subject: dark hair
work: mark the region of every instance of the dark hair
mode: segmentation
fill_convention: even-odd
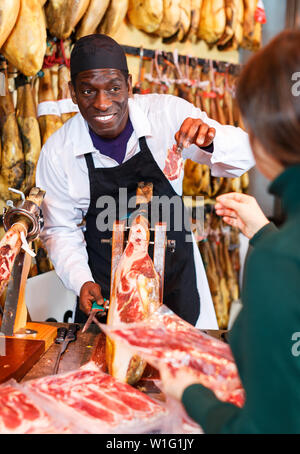
[[[285,167],[300,163],[300,85],[296,81],[300,76],[300,30],[287,30],[276,36],[272,41],[253,56],[246,65],[240,76],[237,89],[237,100],[247,127],[264,148],[268,152]]]

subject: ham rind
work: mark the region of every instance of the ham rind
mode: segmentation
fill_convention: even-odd
[[[182,152],[178,151],[178,147],[174,144],[173,147],[169,149],[168,148],[167,157],[165,162],[165,166],[163,172],[167,178],[171,181],[177,179],[180,175],[184,165],[183,163]]]
[[[131,432],[137,429],[140,423],[150,426],[157,423],[167,416],[167,410],[159,403],[154,401],[144,394],[127,384],[119,382],[113,377],[102,372],[92,363],[88,363],[84,368],[64,374],[46,377],[29,382],[25,384],[26,389],[43,400],[45,406],[51,414],[56,413],[60,419],[69,420],[73,428],[77,427],[77,433],[115,433],[120,430]]]
[[[200,383],[212,390],[220,400],[230,402],[240,407],[244,405],[245,395],[229,345],[207,335],[181,319],[170,311],[162,307],[145,322],[137,323],[113,328],[109,326],[102,327],[110,337],[123,343],[123,348],[139,355],[153,367],[159,370],[164,392],[168,393],[168,388],[172,388],[171,383],[179,382],[188,385],[192,383]]]
[[[14,387],[7,383],[0,388],[0,434],[36,434],[59,433],[58,429],[54,426],[53,421],[49,415],[35,404],[23,391]]]
[[[150,316],[160,305],[159,290],[160,286],[159,277],[154,267],[152,260],[148,254],[149,234],[148,220],[142,216],[137,216],[131,226],[128,242],[116,269],[110,302],[110,306],[108,316],[107,323],[113,326],[122,323],[126,324],[144,320]],[[134,356],[120,346],[118,342],[112,341],[108,336],[106,346],[106,360],[108,367],[109,373],[121,381],[134,384],[141,378],[147,362],[141,360],[138,356]]]

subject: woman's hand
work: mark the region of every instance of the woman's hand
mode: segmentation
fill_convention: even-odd
[[[233,227],[238,227],[246,237],[250,239],[264,226],[269,223],[269,221],[262,211],[254,197],[245,194],[237,193],[230,193],[221,195],[216,198],[217,202],[215,206],[216,214],[223,217],[223,221]]]

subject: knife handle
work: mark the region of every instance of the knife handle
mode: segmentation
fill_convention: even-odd
[[[57,336],[55,340],[55,343],[59,344],[63,342],[66,336],[68,329],[64,327],[61,327],[57,329]]]
[[[75,324],[70,324],[67,331],[66,338],[64,338],[68,340],[69,341],[75,341],[77,337],[76,333],[79,328],[79,325]]]

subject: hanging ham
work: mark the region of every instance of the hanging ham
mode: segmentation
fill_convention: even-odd
[[[202,0],[191,0],[191,15],[190,26],[187,37],[191,42],[195,43],[197,40],[197,34],[199,26],[201,10],[202,2]]]
[[[20,8],[20,0],[3,0],[0,4],[0,49],[4,43],[13,29],[17,20]]]
[[[77,106],[72,102],[69,86],[70,76],[70,72],[69,68],[65,65],[61,65],[58,70],[58,106],[59,108],[61,121],[64,123],[75,115],[77,114],[78,110]]]
[[[109,5],[110,0],[91,0],[87,10],[77,28],[76,34],[76,38],[78,39],[84,36],[95,33],[95,32],[103,17]]]
[[[142,0],[138,2],[135,0],[129,0],[128,15],[129,20],[135,27],[148,33],[154,33],[158,28],[162,20],[163,16],[163,0]]]
[[[15,114],[15,110],[11,93],[8,91],[6,78],[6,92],[5,96],[0,96],[0,114],[1,136],[2,145],[1,162],[0,188],[1,202],[1,210],[5,205],[7,199],[15,199],[13,195],[8,189],[10,186],[16,189],[20,189],[24,176],[24,157],[21,139]]]
[[[164,0],[163,5],[163,18],[157,31],[154,33],[164,38],[170,37],[176,34],[178,31],[180,24],[181,15],[180,0]]]
[[[203,2],[201,10],[201,14],[198,32],[198,38],[203,40],[210,44],[214,44],[220,39],[223,34],[225,27],[226,22],[225,7],[225,0],[203,0]]]
[[[2,52],[9,62],[10,62],[22,73],[27,76],[33,76],[41,69],[46,49],[46,27],[44,14],[41,6],[39,0],[21,0],[20,9],[17,21],[12,32],[2,47]]]
[[[47,23],[47,26],[52,36],[60,39],[64,39],[68,38],[71,34],[73,30],[85,13],[89,5],[89,0],[49,0],[45,6],[45,11]]]
[[[106,35],[113,36],[117,32],[125,17],[128,9],[129,0],[111,0],[109,5],[103,18],[100,24],[98,29],[98,33],[108,34]]]
[[[17,118],[19,127],[21,134],[25,159],[25,179],[22,184],[21,189],[26,195],[35,184],[35,176],[36,166],[39,156],[41,148],[41,141],[38,121],[36,115],[36,109],[32,91],[30,84],[27,83],[18,89],[19,93],[18,92],[19,99],[17,108],[18,110],[18,114]]]
[[[55,99],[52,87],[51,73],[49,68],[43,68],[44,76],[40,80],[38,95],[38,100],[39,104],[38,111],[38,120],[40,128],[41,136],[43,145],[47,140],[56,130],[60,128],[63,124]]]

